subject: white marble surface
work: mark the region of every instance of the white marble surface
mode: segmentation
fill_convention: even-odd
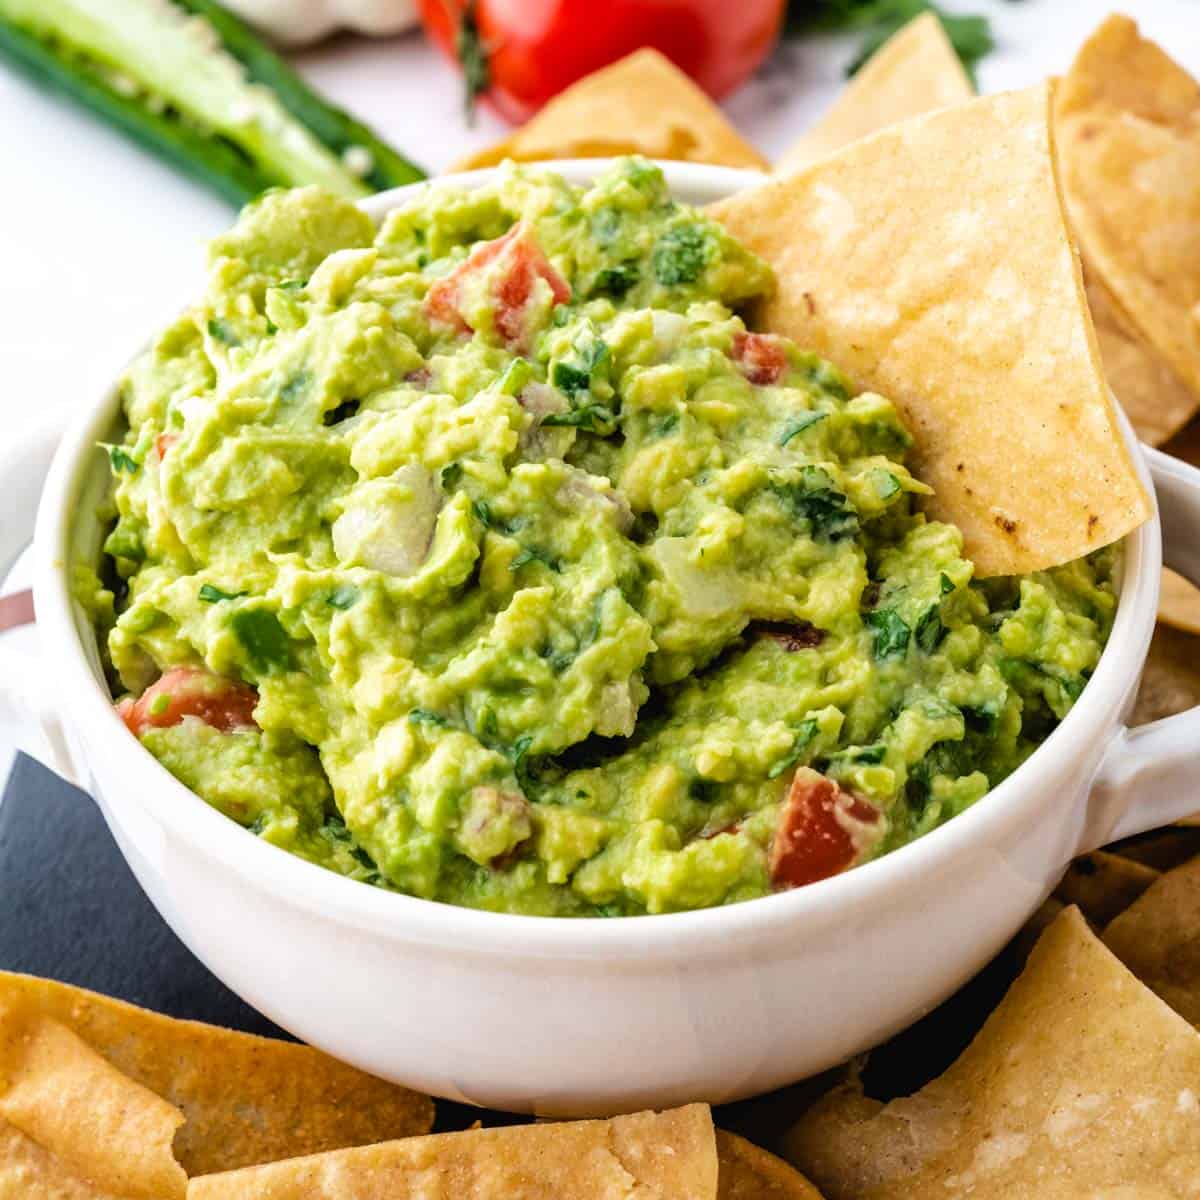
[[[4,186],[0,198],[0,438],[17,438],[32,415],[85,402],[158,324],[186,299],[200,278],[201,243],[231,220],[229,207],[66,103],[31,86],[0,64],[0,161]],[[433,172],[470,150],[496,139],[505,127],[485,111],[471,130],[463,121],[458,78],[416,34],[380,42],[341,37],[296,59],[314,82]],[[779,152],[827,106],[839,88],[854,39],[828,37],[785,43],[755,79],[727,101],[727,112],[750,140],[770,154]],[[1098,0],[944,0],[945,8],[989,13],[1000,45],[980,67],[980,87],[986,92],[1021,86],[1065,68],[1079,43],[1113,6]],[[1178,59],[1200,74],[1200,2],[1196,0],[1140,0],[1126,9]],[[0,780],[6,771],[12,731],[0,727]],[[27,633],[5,635],[35,653]]]

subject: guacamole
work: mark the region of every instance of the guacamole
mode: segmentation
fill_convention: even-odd
[[[435,186],[376,226],[356,207],[313,188],[265,195],[212,245],[207,291],[130,369],[121,386],[129,433],[111,448],[115,515],[100,573],[110,597],[94,601],[126,723],[170,772],[255,836],[365,883],[452,904],[543,915],[632,915],[720,905],[811,882],[901,846],[963,811],[1018,765],[1068,712],[1096,664],[1114,615],[1110,550],[1030,578],[975,581],[957,529],[925,519],[915,501],[929,490],[903,465],[911,438],[885,396],[856,392],[836,368],[782,339],[748,330],[736,312],[773,285],[768,269],[711,220],[670,198],[657,168],[630,158],[582,190],[541,171],[510,168],[478,191]]]

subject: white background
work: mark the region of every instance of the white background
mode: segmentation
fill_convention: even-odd
[[[7,442],[47,412],[87,402],[148,335],[186,301],[200,279],[203,241],[231,222],[229,207],[57,97],[42,92],[0,65],[0,436]],[[499,120],[482,111],[473,130],[463,123],[460,79],[416,34],[377,42],[342,37],[296,57],[301,69],[322,89],[431,172],[439,171],[471,149],[495,140],[505,131]],[[746,137],[770,156],[780,152],[828,105],[842,84],[855,39],[824,37],[784,43],[756,78],[728,100],[725,109]],[[985,92],[1022,86],[1066,68],[1079,44],[1114,6],[1101,0],[943,0],[945,8],[990,15],[999,47],[979,67],[980,87]],[[1195,73],[1200,74],[1200,0],[1140,0],[1124,6],[1145,32]],[[12,733],[0,726],[0,781],[6,773]],[[31,633],[24,631],[5,636],[32,652]],[[0,520],[4,520],[3,484],[0,480]]]

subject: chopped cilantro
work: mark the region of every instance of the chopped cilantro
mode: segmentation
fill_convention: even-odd
[[[836,541],[855,536],[859,529],[858,515],[848,498],[833,486],[833,481],[823,468],[806,465],[801,471],[799,480],[773,481],[769,486],[794,519],[807,521],[814,539]]]
[[[766,774],[769,779],[775,779],[797,764],[818,733],[818,726],[815,718],[807,718],[797,726],[797,733],[792,747],[786,756],[771,767]]]
[[[549,414],[540,421],[543,426],[575,427],[602,434],[610,431],[616,418],[611,409],[602,404],[586,404],[571,408],[565,412]]]
[[[329,606],[340,611],[346,611],[355,604],[359,596],[358,588],[348,585],[341,585],[333,590],[328,596],[326,602]]]
[[[523,735],[514,742],[511,748],[510,755],[514,774],[524,790],[529,791],[530,769],[527,759],[533,740],[531,735]]]
[[[278,618],[273,612],[260,608],[243,608],[234,614],[230,621],[231,628],[246,651],[252,665],[256,670],[285,669],[289,666],[291,657],[289,639]]]
[[[926,654],[932,654],[937,648],[946,635],[948,631],[940,618],[940,604],[934,604],[920,617],[915,630],[915,636],[917,643]]]
[[[680,424],[680,417],[678,413],[670,413],[651,423],[649,429],[650,436],[656,438],[665,437],[675,432]]]
[[[588,390],[591,380],[590,371],[564,362],[555,362],[551,372],[551,381],[554,386],[565,393],[570,394]]]
[[[523,546],[509,565],[511,571],[515,571],[532,562],[539,562],[556,573],[561,571],[561,563],[549,552],[540,548],[527,546]]]
[[[495,738],[498,732],[498,725],[496,716],[493,710],[485,707],[479,715],[478,728],[479,735],[483,738]]]
[[[223,601],[228,601],[244,597],[249,593],[245,591],[227,592],[208,583],[203,583],[199,589],[198,596],[199,600],[211,604]]]
[[[940,590],[942,595],[947,595],[955,590],[955,586],[952,580],[944,572],[940,574]]]
[[[448,490],[454,487],[462,477],[463,471],[463,465],[459,462],[454,462],[449,464],[441,470],[440,477],[441,485],[443,489]]]
[[[636,263],[630,262],[602,268],[593,279],[590,289],[590,295],[605,295],[617,299],[624,297],[639,281],[639,270]]]
[[[886,746],[882,743],[873,743],[873,744],[861,747],[849,748],[836,757],[848,764],[877,764],[882,762],[886,753]]]
[[[864,618],[864,623],[874,631],[874,640],[873,651],[875,659],[882,661],[903,655],[907,649],[911,632],[910,628],[894,609],[886,608],[867,613]]]
[[[825,419],[827,415],[825,412],[809,412],[799,416],[791,421],[786,425],[778,443],[782,447],[786,447],[791,440],[805,430]]]
[[[219,318],[210,318],[207,323],[207,331],[213,339],[231,347],[241,346],[240,340],[229,323]]]
[[[111,466],[114,473],[124,473],[134,474],[139,470],[140,464],[129,451],[119,446],[113,445],[106,446]]]
[[[424,708],[415,708],[408,713],[408,720],[413,724],[425,724],[442,727],[449,725],[449,719],[438,713]]]

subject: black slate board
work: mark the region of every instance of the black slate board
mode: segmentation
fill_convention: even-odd
[[[273,1036],[287,1036],[218,981],[191,953],[158,915],[125,863],[96,805],[89,797],[26,756],[19,756],[9,777],[0,810],[0,967],[87,987],[165,1013]]]

